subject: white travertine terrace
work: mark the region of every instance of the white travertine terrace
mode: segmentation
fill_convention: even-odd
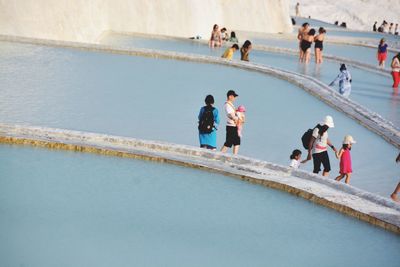
[[[396,233],[400,234],[400,205],[388,199],[324,177],[298,170],[242,156],[238,156],[182,145],[100,134],[40,127],[24,126],[5,124],[0,124],[0,143],[25,144],[52,148],[103,154],[164,162],[208,170],[235,177],[258,184],[287,192],[362,220]]]
[[[289,15],[289,5],[287,0],[191,0],[93,0],[89,1],[81,0],[1,0],[0,5],[0,34],[45,39],[84,42],[95,42],[102,33],[109,30],[147,33],[186,37],[199,35],[205,38],[209,38],[212,28],[215,23],[231,29],[269,33],[290,32],[292,27]]]

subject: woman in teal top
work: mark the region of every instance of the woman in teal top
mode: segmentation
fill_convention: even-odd
[[[201,108],[198,116],[199,124],[199,135],[200,147],[209,149],[216,150],[217,146],[217,127],[220,121],[218,110],[217,108],[213,107],[214,99],[212,95],[208,95],[205,99],[206,106]],[[200,124],[204,124],[210,126],[211,126],[211,132],[207,133],[202,132]],[[207,113],[212,114],[211,121],[207,119]]]

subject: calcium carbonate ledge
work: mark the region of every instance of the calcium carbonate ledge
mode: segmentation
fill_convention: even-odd
[[[320,99],[332,107],[354,119],[362,125],[376,133],[390,143],[400,149],[400,130],[389,121],[383,118],[378,114],[373,112],[349,99],[345,98],[317,79],[297,73],[250,62],[238,61],[232,61],[216,57],[188,54],[175,52],[146,49],[138,49],[108,46],[103,45],[49,40],[26,38],[11,36],[4,36],[0,35],[0,41],[26,43],[38,45],[72,48],[90,51],[94,51],[119,54],[178,60],[222,65],[229,66],[273,76],[287,81],[301,88]]]
[[[101,134],[39,127],[13,125],[9,124],[0,124],[0,143],[38,146],[43,147],[93,153],[116,156],[158,161],[211,171],[234,177],[257,184],[287,192],[348,215],[398,234],[400,234],[400,205],[388,199],[330,179],[300,170],[296,170],[286,167],[242,156],[238,156],[182,145]]]

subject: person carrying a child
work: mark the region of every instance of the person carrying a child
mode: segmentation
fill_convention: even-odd
[[[352,166],[350,150],[351,150],[352,144],[356,143],[356,142],[351,135],[346,135],[343,141],[343,145],[341,149],[336,153],[336,157],[341,159],[340,160],[340,175],[335,178],[336,181],[339,181],[345,177],[345,184],[349,184],[352,172]]]
[[[238,134],[239,137],[242,137],[242,133],[243,125],[245,122],[245,114],[246,110],[244,106],[243,105],[239,105],[236,111],[236,115],[238,118],[237,122],[236,122]]]

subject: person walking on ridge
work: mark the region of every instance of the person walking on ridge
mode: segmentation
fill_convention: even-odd
[[[336,182],[342,180],[345,176],[345,183],[348,184],[350,183],[350,180],[352,172],[352,167],[350,150],[351,150],[353,144],[356,143],[352,136],[348,135],[346,135],[343,141],[343,145],[341,149],[336,153],[336,157],[341,160],[340,161],[340,175],[335,178]]]
[[[328,176],[331,169],[328,152],[327,151],[327,146],[331,147],[334,152],[337,152],[336,148],[334,147],[328,137],[328,129],[334,127],[334,123],[331,116],[326,116],[323,122],[317,125],[314,129],[312,133],[311,139],[309,143],[307,160],[313,159],[313,166],[314,164],[313,173],[319,174],[321,167],[321,163],[324,167],[322,175],[324,176]]]
[[[216,150],[217,144],[217,126],[220,122],[219,113],[217,108],[213,107],[214,103],[214,97],[211,95],[207,95],[205,99],[205,103],[206,105],[201,108],[198,116],[199,124],[198,128],[199,130],[199,137],[200,147],[209,149]]]
[[[237,123],[239,119],[236,114],[236,110],[234,105],[233,103],[238,95],[233,90],[229,90],[227,93],[227,100],[224,105],[224,109],[226,114],[227,119],[226,126],[226,140],[222,148],[221,149],[222,152],[226,152],[227,150],[233,146],[233,154],[238,154],[239,149],[240,145],[240,138],[238,134]]]

